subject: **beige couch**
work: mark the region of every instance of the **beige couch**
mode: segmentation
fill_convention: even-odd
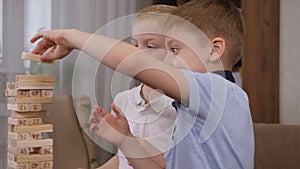
[[[79,123],[74,109],[72,97],[65,95],[54,96],[54,103],[45,106],[44,108],[50,111],[50,116],[43,119],[47,123],[52,123],[54,126],[54,132],[49,134],[54,140],[54,169],[75,169],[80,167],[88,169],[94,168],[104,163],[107,159],[111,157],[111,154],[105,151],[95,144],[83,131]],[[300,125],[290,125],[272,124],[254,123],[255,143],[255,169],[300,169]],[[81,110],[84,113],[90,112],[89,107],[91,107],[87,98],[82,98],[76,101],[81,105]],[[89,117],[86,114],[81,114],[80,119]]]
[[[290,125],[274,124],[270,124],[257,123],[254,124],[255,140],[255,169],[300,169],[300,125]]]
[[[54,100],[53,104],[49,104],[43,107],[49,111],[49,116],[44,118],[44,123],[50,123],[54,125],[54,132],[49,134],[54,141],[54,169],[75,169],[79,168],[92,169],[97,167],[103,163],[109,158],[111,157],[111,154],[107,152],[102,149],[92,141],[82,129],[79,123],[74,109],[72,97],[67,95],[57,95],[59,96],[54,96]],[[81,109],[85,109],[90,107],[88,98],[78,100],[80,103]],[[90,109],[88,109],[81,113],[90,113]],[[87,118],[90,114],[86,114]]]

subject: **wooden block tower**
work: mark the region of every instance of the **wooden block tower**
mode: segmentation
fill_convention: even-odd
[[[53,124],[43,124],[42,118],[48,114],[48,112],[42,109],[42,104],[47,104],[52,103],[54,84],[54,77],[46,75],[16,75],[16,79],[15,82],[8,82],[5,94],[8,102],[7,109],[11,111],[11,115],[8,119],[8,151],[7,160],[8,158],[7,167],[9,169],[53,169],[53,140],[44,136],[46,132],[53,132]],[[29,53],[23,53],[22,59],[25,54],[28,60],[29,59],[36,56]]]

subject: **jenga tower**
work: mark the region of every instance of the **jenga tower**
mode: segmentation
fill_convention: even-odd
[[[44,138],[45,133],[53,131],[53,124],[43,124],[42,118],[48,114],[48,112],[42,109],[42,104],[47,104],[52,103],[54,84],[54,76],[34,75],[16,75],[16,82],[7,82],[7,89],[4,91],[8,101],[7,109],[11,111],[11,115],[8,119],[8,150],[7,163],[8,169],[53,169],[53,140],[49,138]]]

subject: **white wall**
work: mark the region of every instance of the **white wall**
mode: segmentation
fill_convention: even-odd
[[[280,122],[284,124],[300,124],[300,21],[299,23],[300,12],[299,8],[300,4],[300,0],[281,0],[280,11]]]

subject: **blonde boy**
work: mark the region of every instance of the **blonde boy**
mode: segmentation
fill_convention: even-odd
[[[113,101],[117,105],[127,118],[129,123],[130,129],[134,136],[143,138],[151,142],[157,150],[156,154],[160,154],[166,150],[168,142],[170,141],[171,135],[176,117],[176,113],[174,108],[171,104],[173,99],[163,95],[146,85],[142,84],[137,87],[117,94]],[[132,44],[141,50],[147,51],[147,53],[151,53],[157,50],[166,50],[164,38],[162,31],[161,22],[166,16],[161,14],[173,14],[178,7],[166,5],[153,5],[140,10],[135,19],[132,34]],[[110,160],[97,169],[133,169],[128,163],[126,157],[119,152],[119,155],[113,156]],[[163,59],[156,56],[157,59]]]

